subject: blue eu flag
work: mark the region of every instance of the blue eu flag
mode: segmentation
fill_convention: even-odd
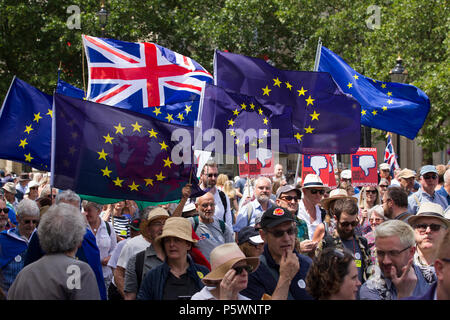
[[[50,171],[51,147],[52,103],[52,96],[44,93],[27,83],[16,77],[14,77],[3,104],[0,117],[0,135],[2,138],[0,144],[0,158],[20,162],[31,166],[39,170]]]
[[[329,72],[343,91],[351,95],[361,103],[361,124],[366,126],[400,134],[410,139],[414,139],[423,125],[430,109],[430,101],[426,94],[418,88],[408,84],[385,82],[371,79],[360,74],[351,68],[343,59],[327,48],[322,46],[321,51],[319,67],[319,71]]]

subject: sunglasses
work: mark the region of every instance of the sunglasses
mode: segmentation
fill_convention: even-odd
[[[279,238],[283,236],[286,232],[288,235],[294,235],[297,230],[297,228],[296,227],[292,227],[286,230],[282,230],[270,231],[268,229],[268,232],[272,234],[275,238]]]
[[[40,221],[38,220],[23,220],[23,223],[26,224],[30,224],[31,223],[36,224]]]
[[[375,194],[377,193],[377,190],[366,190],[366,193],[370,193]]]
[[[5,214],[9,212],[9,208],[0,208],[0,211],[3,211]]]
[[[324,195],[325,194],[325,190],[321,189],[312,189],[310,190],[311,194],[313,194],[314,195],[318,193],[321,195]]]
[[[425,232],[427,230],[428,226],[432,232],[436,232],[440,230],[442,226],[443,227],[445,226],[438,224],[415,224],[414,227],[414,229],[416,229],[421,232]]]
[[[345,221],[343,222],[339,222],[340,225],[345,228],[349,226],[355,227],[357,226],[359,222],[356,220],[357,221],[349,222]]]
[[[247,273],[250,273],[253,269],[254,268],[250,265],[247,265],[243,266],[239,266],[233,267],[234,271],[235,269],[236,275],[240,275],[243,271],[244,270],[246,270]]]
[[[436,174],[432,174],[430,175],[424,175],[423,178],[426,179],[437,179],[438,176]]]
[[[387,185],[379,185],[380,188],[386,188],[389,186]]]
[[[217,179],[218,175],[217,173],[213,174],[209,174],[207,175],[209,178],[214,177],[216,177]]]
[[[287,201],[291,201],[293,200],[298,201],[299,199],[298,197],[292,196],[285,196],[280,199]]]

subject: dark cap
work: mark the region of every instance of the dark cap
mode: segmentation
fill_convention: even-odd
[[[140,218],[136,218],[132,220],[131,220],[129,224],[130,228],[136,231],[140,231],[140,226],[141,220]]]
[[[289,221],[293,222],[295,220],[294,219],[291,213],[286,209],[276,206],[274,206],[264,212],[262,216],[260,226],[261,224],[261,228],[271,228],[276,226],[282,223]]]
[[[282,194],[285,193],[292,191],[295,191],[297,194],[299,199],[301,199],[301,191],[298,189],[294,187],[296,186],[290,185],[285,185],[280,187],[279,187],[276,193],[276,198],[279,199]]]
[[[241,229],[238,233],[238,245],[240,245],[246,242],[250,242],[252,244],[256,245],[264,242],[260,236],[258,230],[254,229],[256,228],[251,226],[246,226]]]

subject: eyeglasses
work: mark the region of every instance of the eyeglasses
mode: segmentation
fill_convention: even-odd
[[[6,215],[9,211],[9,208],[0,208],[0,211],[3,211]]]
[[[370,193],[375,194],[379,191],[375,190],[366,190],[366,193]]]
[[[436,232],[440,230],[442,228],[440,227],[445,228],[443,225],[437,224],[426,224],[422,223],[424,224],[415,224],[413,227],[419,231],[421,232],[425,232],[428,228],[429,227],[432,232]]]
[[[345,222],[339,222],[340,225],[345,228],[349,226],[356,227],[358,225],[359,221],[357,220],[356,220],[352,222],[343,221]]]
[[[380,188],[386,188],[389,186],[387,185],[379,185]]]
[[[26,224],[30,224],[31,223],[36,224],[40,221],[38,220],[23,220],[23,223]]]
[[[325,191],[326,190],[321,189],[317,190],[319,189],[310,189],[311,194],[316,195],[314,194],[320,193],[320,195],[324,195]]]
[[[383,219],[379,218],[370,218],[369,221],[371,222],[375,222],[373,221],[378,222],[383,221]]]
[[[424,175],[423,178],[426,179],[437,179],[438,176],[436,174],[432,174],[430,175]]]
[[[292,227],[286,230],[278,230],[274,231],[266,230],[270,233],[276,238],[278,238],[282,237],[286,232],[289,235],[294,235],[297,230],[297,228],[296,227]]]
[[[253,267],[251,265],[247,265],[243,266],[237,266],[232,268],[236,271],[236,275],[240,275],[243,271],[244,270],[246,270],[248,274],[249,273],[253,270]]]
[[[292,196],[285,196],[281,198],[279,199],[281,199],[289,202],[293,200],[298,201],[299,199],[298,197]]]
[[[214,174],[210,174],[206,175],[210,178],[212,177],[216,177],[217,179],[218,175],[219,174],[215,173]]]
[[[389,255],[391,257],[397,257],[403,252],[411,247],[412,246],[409,246],[404,249],[399,251],[399,250],[384,251],[380,250],[377,249],[377,253],[376,251],[378,257],[383,258],[387,255]]]

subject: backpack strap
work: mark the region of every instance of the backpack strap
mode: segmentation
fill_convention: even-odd
[[[223,191],[219,190],[218,189],[219,195],[220,196],[224,209],[224,213],[223,220],[225,223],[226,219],[227,203],[226,199],[226,195]]]
[[[196,232],[196,228],[197,230],[199,224],[199,220],[198,215],[194,216],[193,215],[194,225],[194,232]]]
[[[251,202],[250,201],[247,205],[247,226],[251,226],[250,225],[251,218],[253,214],[253,207]]]
[[[219,219],[218,222],[219,220],[220,227],[223,234],[225,233],[225,228],[226,230],[225,223],[225,222]]]
[[[111,235],[111,228],[109,222],[105,221],[107,231],[109,236]]]
[[[137,275],[138,293],[140,288],[142,278],[144,265],[145,255],[145,250],[142,251],[136,254],[135,267],[136,277]]]

